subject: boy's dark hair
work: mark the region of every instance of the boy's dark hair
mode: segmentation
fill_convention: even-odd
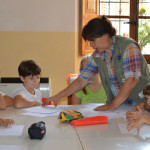
[[[112,25],[111,21],[104,16],[100,17],[98,17],[91,20],[84,26],[82,33],[82,35],[85,41],[87,40],[90,41],[94,40],[96,38],[103,36],[105,34],[109,34],[110,37],[114,36],[115,34],[116,36],[116,30]]]
[[[32,60],[24,60],[26,61],[22,61],[19,66],[18,68],[18,72],[20,76],[25,77],[30,75],[34,76],[32,75],[39,75],[41,72],[41,68]]]
[[[143,94],[146,95],[150,95],[150,84],[146,86],[143,90]]]

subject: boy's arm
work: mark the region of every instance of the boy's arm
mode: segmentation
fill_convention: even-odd
[[[4,119],[0,118],[0,127],[2,125],[6,127],[8,127],[8,125],[11,125],[15,123],[13,119]]]
[[[150,118],[146,117],[145,118],[144,123],[148,125],[150,125]]]
[[[16,95],[18,96],[15,96],[14,101],[14,107],[17,108],[25,108],[29,107],[42,105],[42,103],[36,100],[31,100],[29,101],[24,98],[20,95]]]
[[[5,95],[4,98],[6,106],[6,107],[13,106],[13,99],[9,96]]]
[[[2,110],[6,108],[6,106],[4,98],[1,93],[0,96],[0,109],[2,109]]]

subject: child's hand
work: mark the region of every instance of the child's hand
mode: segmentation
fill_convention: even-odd
[[[127,121],[131,121],[136,119],[143,115],[144,113],[144,112],[139,105],[138,107],[137,105],[137,109],[136,107],[137,111],[128,111],[126,114]]]
[[[37,101],[36,102],[35,106],[41,106],[43,104],[41,102]]]
[[[139,118],[130,122],[127,126],[128,131],[130,131],[135,128],[137,128],[137,133],[138,135],[140,131],[140,127],[145,123],[145,117],[139,117]]]
[[[15,122],[13,119],[0,119],[0,125],[2,125],[6,127],[8,127],[8,125],[12,125],[16,123]]]
[[[144,111],[144,104],[146,103],[142,102],[140,103],[133,108],[134,111],[138,111],[139,107],[140,107],[141,110]]]

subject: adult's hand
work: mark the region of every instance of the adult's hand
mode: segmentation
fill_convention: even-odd
[[[109,111],[117,109],[112,103],[111,104],[107,104],[100,106],[97,107],[93,110],[96,111]]]
[[[41,106],[43,104],[41,102],[37,101],[36,100],[35,106]]]
[[[60,99],[61,98],[58,98],[54,96],[52,97],[51,97],[45,100],[45,103],[44,101],[42,105],[44,105],[42,106],[48,105],[52,100],[54,104],[56,107],[58,103]]]

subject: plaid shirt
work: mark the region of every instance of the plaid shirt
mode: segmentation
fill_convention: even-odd
[[[123,68],[124,74],[126,79],[132,77],[136,78],[134,79],[139,79],[140,76],[141,78],[141,53],[139,48],[133,43],[132,43],[130,44],[129,44],[123,56]],[[114,51],[115,39],[113,36],[113,40],[111,48],[112,57],[111,58],[109,62],[108,59],[107,54],[105,51],[100,53],[98,52],[96,56],[97,57],[102,58],[103,61],[107,64],[109,79],[110,83],[110,87],[114,96],[116,97],[119,92],[120,86],[117,78],[115,75],[113,63],[114,59],[113,60],[114,55]],[[93,79],[98,71],[98,67],[93,58],[91,56],[91,58],[87,64],[87,65],[84,70],[83,70],[79,76],[79,77],[89,81]],[[124,103],[125,104],[134,104],[134,102],[133,100],[128,98]]]

